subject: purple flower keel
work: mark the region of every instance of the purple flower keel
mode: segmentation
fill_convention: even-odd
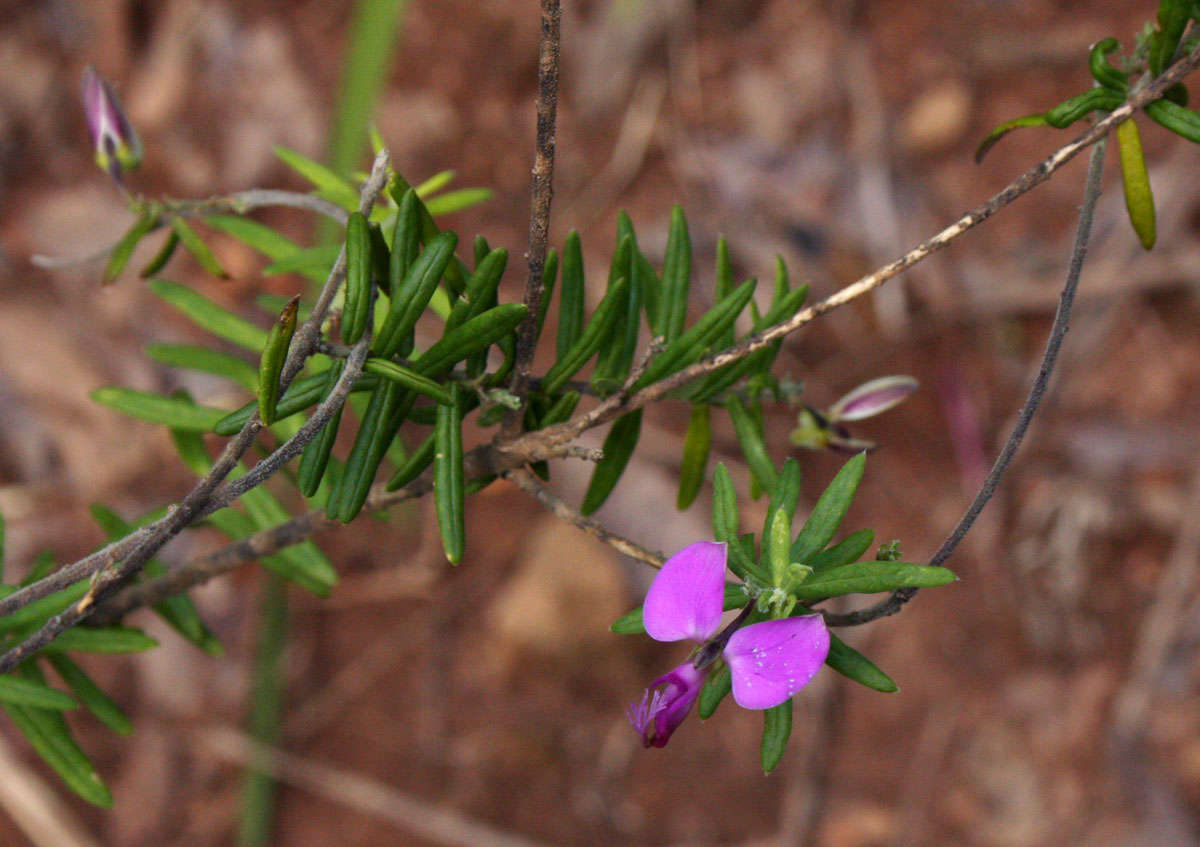
[[[699,694],[702,685],[707,675],[707,670],[699,670],[688,661],[655,680],[645,692],[641,704],[630,704],[627,714],[631,722],[642,738],[645,747],[664,747],[671,735],[686,718]]]

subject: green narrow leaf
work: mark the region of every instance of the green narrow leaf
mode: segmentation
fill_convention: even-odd
[[[618,316],[607,338],[603,343],[591,381],[592,386],[603,396],[619,389],[626,382],[637,352],[641,322],[643,278],[638,264],[634,259],[636,244],[630,235],[621,238],[610,269],[609,286],[613,285],[617,279],[624,278],[628,280],[627,291]]]
[[[846,462],[818,500],[791,548],[791,560],[806,565],[809,558],[825,548],[833,538],[855,494],[865,467],[865,453],[861,453]]]
[[[0,618],[0,633],[7,633],[33,626],[39,626],[52,616],[59,613],[84,596],[89,588],[89,581],[84,579],[66,588],[43,597],[8,615]],[[43,576],[51,571],[47,569]]]
[[[793,703],[790,699],[784,703],[764,711],[764,724],[761,747],[761,763],[765,774],[771,773],[781,761],[791,734],[793,714]]]
[[[366,328],[371,304],[372,251],[369,226],[365,216],[356,211],[349,216],[346,233],[346,247],[347,265],[341,333],[343,342],[352,345],[359,340]]]
[[[118,278],[130,259],[134,250],[140,242],[158,224],[158,215],[146,209],[138,218],[112,250],[102,275],[102,283],[106,285],[110,284]]]
[[[451,392],[445,387],[412,370],[385,359],[369,358],[364,365],[364,370],[370,373],[374,373],[382,378],[396,382],[405,387],[429,397],[442,405],[448,405],[451,401]]]
[[[477,316],[495,305],[496,292],[506,266],[508,255],[507,250],[501,248],[485,254],[477,264],[475,270],[467,280],[464,298],[460,299],[454,306],[446,322],[447,331],[456,328],[466,321]]]
[[[688,427],[685,437],[676,504],[678,510],[685,510],[693,503],[704,481],[711,444],[710,407],[706,404],[692,406]]]
[[[777,474],[773,463],[768,455],[761,430],[744,406],[739,398],[735,396],[726,401],[726,408],[729,414],[742,450],[753,477],[765,491],[773,491],[777,483]]]
[[[276,275],[292,273],[299,273],[317,281],[322,281],[327,278],[341,250],[341,244],[335,245],[322,245],[297,249],[275,260],[262,270],[263,275]]]
[[[388,481],[386,485],[386,490],[393,491],[403,487],[415,479],[433,462],[436,450],[436,440],[434,434],[430,434],[422,442],[415,451],[411,453],[406,462],[400,465],[395,473]]]
[[[564,243],[561,265],[562,280],[560,288],[559,320],[556,341],[557,360],[561,360],[577,342],[583,330],[585,286],[580,236],[576,230],[570,230]]]
[[[1118,39],[1109,37],[1101,40],[1092,45],[1089,57],[1089,68],[1096,81],[1102,85],[1119,92],[1126,93],[1128,86],[1128,73],[1118,70],[1108,60],[1107,56],[1119,48]]]
[[[133,731],[133,724],[119,707],[81,668],[65,655],[59,654],[49,654],[48,659],[59,675],[67,684],[87,709],[101,722],[120,735],[130,735]]]
[[[777,484],[772,491],[764,524],[762,536],[766,540],[770,535],[774,512],[781,510],[786,517],[789,527],[798,507],[801,484],[801,470],[799,464],[794,459],[789,457],[784,463],[782,471],[779,475]]]
[[[0,702],[20,706],[52,710],[66,710],[78,708],[79,703],[66,693],[34,680],[24,679],[5,674],[0,676]]]
[[[920,588],[941,586],[954,582],[958,578],[946,568],[891,561],[856,562],[815,573],[791,592],[799,600],[812,600],[854,593],[876,593],[910,587]]]
[[[451,388],[452,402],[448,405],[438,407],[435,428],[434,491],[437,516],[446,558],[453,564],[459,564],[463,555],[465,540],[465,490],[463,461],[461,405],[459,387],[456,382]]]
[[[46,647],[46,651],[61,652],[69,651],[94,653],[117,654],[146,651],[158,646],[158,641],[138,629],[119,626],[89,627],[84,626],[77,626],[63,632]]]
[[[716,254],[716,266],[714,290],[714,302],[719,302],[731,293],[734,288],[733,272],[726,239],[721,235],[718,239]],[[732,321],[713,346],[719,349],[726,349],[734,344],[736,329]]]
[[[95,401],[135,418],[172,427],[203,432],[211,431],[217,423],[227,415],[223,410],[198,405],[188,400],[163,396],[152,393],[117,387],[104,387],[93,391],[90,396]]]
[[[637,409],[622,416],[614,422],[603,444],[603,458],[597,463],[580,509],[581,513],[586,516],[591,514],[601,507],[611,493],[622,475],[636,447],[640,434],[642,415],[642,409]]]
[[[300,245],[269,227],[257,222],[240,216],[228,215],[214,215],[205,217],[205,223],[212,228],[223,231],[272,260],[277,260],[301,250]]]
[[[290,167],[315,186],[319,195],[349,211],[357,210],[359,200],[357,192],[349,182],[325,166],[291,149],[278,145],[274,149],[275,154],[283,163]]]
[[[366,500],[380,464],[413,402],[413,395],[396,382],[385,381],[373,392],[338,484],[331,493],[326,506],[327,517],[347,523],[357,516]]]
[[[188,223],[182,217],[176,216],[171,219],[172,231],[176,234],[183,245],[206,271],[219,278],[225,279],[229,276],[213,252]]]
[[[450,231],[439,235],[427,244],[426,248],[411,265],[399,285],[393,285],[387,316],[372,346],[372,350],[376,355],[387,358],[397,353],[429,302],[437,285],[452,260],[458,237]]]
[[[598,350],[620,316],[628,285],[627,279],[622,278],[615,281],[597,307],[587,325],[572,345],[562,353],[543,378],[542,389],[545,394],[552,395],[557,393],[575,373],[579,371]]]
[[[1012,119],[1004,122],[997,126],[985,137],[976,150],[974,157],[977,163],[981,162],[993,146],[1003,137],[1015,129],[1032,126],[1046,126],[1048,122],[1044,114],[1033,114]]]
[[[228,379],[252,391],[257,391],[258,378],[256,370],[252,365],[236,356],[196,345],[178,344],[151,344],[144,350],[149,357],[167,366],[206,373]]]
[[[489,188],[478,187],[458,189],[429,199],[424,203],[431,216],[437,217],[461,211],[483,203],[489,200],[494,196],[494,192]]]
[[[443,170],[430,177],[413,189],[416,195],[422,199],[424,199],[448,186],[456,176],[456,171],[452,170]]]
[[[716,540],[732,545],[736,544],[740,535],[739,516],[735,492],[730,475],[724,463],[718,463],[713,475],[713,527]]]
[[[234,344],[258,353],[265,346],[268,332],[235,315],[187,287],[166,279],[156,278],[149,281],[149,286],[154,293],[169,303],[202,328]]]
[[[768,515],[766,530],[762,541],[764,548],[763,553],[767,568],[771,576],[771,585],[781,586],[786,584],[790,561],[788,555],[791,538],[791,519],[783,508],[777,508],[774,513]]]
[[[699,695],[698,702],[698,714],[701,719],[707,719],[712,716],[723,699],[730,693],[732,688],[731,673],[727,665],[722,664],[720,668],[712,672],[706,680]]]
[[[327,558],[311,540],[305,540],[281,550],[277,553],[263,559],[263,564],[271,570],[319,597],[327,596],[338,581],[338,575]],[[288,522],[292,516],[269,490],[260,486],[245,493],[240,500],[250,521],[250,526],[232,537],[238,538]],[[230,478],[234,479],[246,472],[240,465]]]
[[[327,375],[325,371],[294,380],[276,404],[276,417],[280,421],[317,403],[324,397]],[[225,415],[213,425],[212,431],[219,435],[233,435],[240,431],[257,406],[257,401],[252,401],[239,409]],[[380,379],[374,376],[366,376],[359,379],[352,388],[353,392],[372,391],[379,385]]]
[[[848,645],[832,633],[830,633],[830,650],[825,662],[831,668],[856,682],[880,692],[891,693],[899,690],[895,682],[864,655]]]
[[[172,229],[167,234],[159,250],[143,268],[139,273],[139,277],[143,279],[153,276],[163,269],[172,256],[180,241],[178,234]]]
[[[511,332],[524,320],[527,310],[524,304],[511,303],[500,305],[468,321],[447,333],[412,362],[413,369],[424,376],[432,377],[440,376],[460,361],[500,341]]]
[[[260,417],[264,424],[269,425],[275,422],[277,405],[280,393],[280,376],[285,363],[296,326],[299,295],[297,294],[284,309],[270,331],[261,354],[258,378],[258,405]]]
[[[1117,129],[1117,136],[1123,182],[1125,202],[1130,222],[1144,249],[1151,250],[1156,242],[1156,218],[1154,201],[1137,125],[1132,118],[1120,124]]]
[[[662,297],[658,304],[658,322],[654,327],[656,335],[663,335],[668,345],[681,335],[686,320],[691,270],[691,245],[686,220],[681,207],[676,205],[672,210],[662,277]]]
[[[653,359],[643,375],[635,382],[635,389],[647,386],[696,361],[703,357],[711,344],[731,326],[750,300],[756,286],[756,281],[752,279],[744,283],[728,296],[714,306],[693,326],[681,334]]]
[[[339,428],[344,408],[343,404],[336,410],[320,433],[304,448],[297,474],[297,484],[304,497],[310,498],[316,495],[326,471]],[[326,374],[325,398],[329,396],[344,370],[345,362],[339,359],[334,361]]]
[[[1186,139],[1195,143],[1200,143],[1200,113],[1164,98],[1159,100],[1153,101],[1145,106],[1145,113],[1162,126]]]
[[[113,803],[111,794],[97,773],[86,755],[75,742],[59,712],[6,704],[2,706],[18,729],[29,741],[37,753],[60,777],[69,788],[81,797],[94,805],[105,808],[111,807]]]
[[[815,571],[821,571],[826,569],[856,562],[873,543],[875,534],[870,528],[855,532],[834,546],[813,555],[805,563]]]

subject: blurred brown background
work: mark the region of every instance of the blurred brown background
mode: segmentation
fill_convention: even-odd
[[[769,779],[758,768],[759,717],[726,705],[706,725],[692,717],[664,750],[642,751],[622,709],[682,651],[606,631],[611,620],[635,604],[649,577],[501,483],[475,498],[464,565],[446,570],[426,501],[321,538],[344,581],[328,602],[293,591],[288,700],[277,843],[661,845],[1183,845],[1197,843],[1200,784],[1197,422],[1199,150],[1147,123],[1143,134],[1158,202],[1159,248],[1144,254],[1125,220],[1113,150],[1073,328],[1047,403],[1001,492],[951,565],[963,581],[919,596],[903,614],[844,635],[899,681],[900,694],[875,694],[825,672],[800,696],[793,747]],[[1007,137],[980,167],[970,160],[975,143],[998,121],[1046,108],[1088,86],[1086,48],[1110,33],[1127,45],[1158,4],[982,1],[824,4],[797,0],[614,0],[565,4],[553,241],[580,229],[593,280],[602,278],[618,208],[630,211],[648,254],[661,252],[671,202],[689,211],[701,292],[710,290],[715,237],[728,236],[739,275],[769,279],[775,252],[822,297],[940,228],[1071,136],[1036,128]],[[271,156],[276,142],[321,157],[340,70],[350,3],[45,0],[0,5],[0,507],[8,521],[10,574],[47,547],[67,562],[101,542],[85,507],[102,499],[128,518],[181,496],[190,482],[162,431],[90,403],[87,392],[106,383],[163,391],[183,386],[211,405],[243,403],[225,384],[157,367],[139,352],[146,343],[202,338],[132,276],[102,290],[97,264],[51,273],[32,268],[31,253],[86,255],[109,245],[131,222],[120,198],[92,164],[77,93],[87,62],[115,82],[148,150],[138,190],[198,197],[252,187],[304,187]],[[855,432],[881,441],[845,529],[871,526],[917,561],[930,555],[973,495],[1033,375],[1064,271],[1085,167],[1081,159],[989,223],[881,291],[790,338],[779,363],[819,406],[873,375],[913,373],[923,384],[916,397]],[[249,567],[196,593],[230,655],[210,660],[143,616],[164,646],[147,655],[86,663],[134,715],[136,735],[119,740],[82,715],[68,716],[116,794],[116,808],[104,814],[73,800],[5,725],[0,844],[225,845],[236,824],[259,571]],[[411,0],[377,118],[398,168],[414,181],[453,167],[461,185],[490,185],[497,197],[450,224],[511,250],[508,299],[518,297],[527,218],[538,22],[535,2]],[[600,515],[618,531],[666,553],[709,535],[707,490],[688,513],[675,513],[673,488],[686,409],[670,402],[650,413],[634,466]],[[253,295],[299,291],[299,277],[262,277],[262,261],[230,239],[206,232],[234,279],[215,282],[181,254],[165,273],[266,324]],[[60,795],[81,836],[55,835],[30,816],[52,803]],[[808,504],[841,462],[838,457],[804,454]],[[560,462],[553,487],[578,503],[589,468]],[[218,542],[202,531],[177,540],[163,556],[177,564]],[[792,412],[767,412],[774,459],[784,459]],[[280,212],[260,217],[311,240],[312,219]],[[715,450],[746,486],[730,431],[719,429]],[[748,527],[760,523],[762,503],[745,507]]]

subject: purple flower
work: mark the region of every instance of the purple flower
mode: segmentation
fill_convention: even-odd
[[[740,618],[719,634],[724,594],[726,544],[700,541],[679,551],[664,564],[648,591],[643,608],[645,631],[658,641],[690,640],[706,643],[692,659],[652,682],[639,703],[630,704],[627,715],[646,746],[663,747],[689,712],[716,657],[722,654],[730,670],[733,696],[738,705],[751,709],[767,709],[785,702],[812,679],[828,654],[830,638],[822,617],[816,614],[755,623],[739,628]]]
[[[107,82],[89,66],[84,69],[82,91],[84,108],[93,145],[97,164],[119,183],[123,172],[137,167],[142,157],[142,148],[139,138],[126,117],[116,96]]]

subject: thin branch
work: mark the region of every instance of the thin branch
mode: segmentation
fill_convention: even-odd
[[[272,189],[253,189],[201,200],[173,200],[169,198],[162,202],[167,210],[188,217],[199,217],[222,212],[230,212],[241,215],[259,208],[274,207],[289,207],[318,213],[335,221],[344,226],[348,219],[348,212],[340,206],[313,194]]]
[[[117,590],[136,574],[145,563],[174,536],[203,515],[216,490],[256,439],[262,425],[256,411],[239,432],[227,445],[210,470],[176,506],[169,509],[165,516],[136,534],[138,539],[114,567],[115,559],[93,572],[93,581],[84,597],[48,621],[33,634],[0,656],[0,674],[7,671],[48,644],[62,632],[86,618],[94,611],[97,603]],[[299,372],[318,345],[320,326],[345,275],[346,263],[344,245],[307,321],[296,334],[280,377],[281,393]],[[388,167],[387,151],[381,151],[376,157],[371,173],[360,194],[360,211],[369,212],[385,183]],[[284,447],[295,448],[297,439],[293,438]],[[311,430],[307,435],[310,441],[319,430]]]
[[[1161,96],[1163,91],[1200,66],[1200,46],[1175,64],[1151,84],[1132,94],[1128,100],[1073,141],[1059,149],[976,208],[900,257],[778,324],[749,336],[733,346],[685,368],[629,396],[615,395],[587,412],[563,423],[527,434],[506,444],[501,449],[527,457],[538,441],[566,443],[585,431],[659,399],[680,387],[747,356],[806,325],[816,318],[873,290],[952,242],[1043,182],[1083,150],[1101,139],[1145,104]]]
[[[991,470],[965,513],[930,561],[930,566],[940,566],[946,561],[969,531],[978,516],[991,498],[1020,446],[1044,396],[1069,327],[1070,315],[1087,250],[1095,208],[1100,197],[1106,139],[1101,139],[1092,150],[1083,199],[1067,274],[1039,370],[1015,423]],[[917,588],[903,588],[895,591],[887,598],[874,606],[844,614],[826,614],[826,623],[832,626],[855,626],[896,613],[918,592]]]
[[[532,195],[528,255],[528,273],[523,300],[529,311],[525,320],[518,329],[512,390],[518,397],[523,397],[527,389],[536,342],[536,315],[543,291],[543,274],[547,249],[550,212],[553,193],[553,176],[556,139],[556,121],[560,56],[560,21],[561,13],[559,0],[541,0],[541,31],[538,82],[536,148],[533,170]],[[511,436],[523,418],[518,411],[506,416],[504,427]]]
[[[505,474],[507,478],[527,493],[535,498],[557,517],[572,524],[585,532],[626,555],[660,569],[666,559],[663,555],[649,550],[629,540],[610,531],[599,523],[584,516],[552,492],[529,472],[523,469],[518,469]]]
[[[199,217],[224,212],[230,212],[241,215],[258,208],[277,207],[289,207],[318,213],[345,225],[349,215],[342,207],[313,194],[271,189],[252,189],[228,195],[196,200],[165,198],[159,202],[166,212],[186,217]],[[105,259],[121,239],[112,244],[87,255],[74,257],[36,254],[31,257],[31,263],[37,267],[50,270],[89,264]],[[151,231],[167,226],[167,221],[160,219]]]
[[[324,428],[345,402],[360,375],[369,353],[372,337],[369,326],[359,341],[355,344],[346,360],[345,368],[327,397],[318,406],[302,427],[287,441],[268,456],[259,461],[243,476],[227,482],[210,497],[200,516],[205,516],[231,504],[244,494],[261,484],[303,450]]]

